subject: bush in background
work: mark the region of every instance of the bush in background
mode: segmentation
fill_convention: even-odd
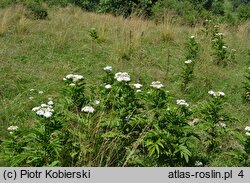
[[[250,3],[246,5],[240,5],[238,9],[238,16],[240,20],[246,20],[250,19]]]
[[[26,5],[34,14],[36,18],[42,18],[46,17],[45,8],[41,6],[44,2],[50,6],[62,6],[64,7],[70,4],[80,7],[88,11],[92,11],[106,13],[111,13],[115,15],[121,15],[125,17],[135,14],[139,16],[150,17],[155,18],[159,20],[167,13],[169,14],[169,12],[180,19],[185,23],[192,25],[195,23],[200,22],[204,19],[211,19],[212,15],[215,18],[219,18],[223,21],[232,21],[232,13],[236,14],[240,20],[245,20],[249,19],[250,9],[249,0],[231,0],[231,2],[226,2],[226,4],[224,0],[129,0],[125,1],[121,0],[2,0],[0,3],[0,7],[5,7],[17,3]],[[227,8],[229,5],[229,8],[225,9],[225,5]]]

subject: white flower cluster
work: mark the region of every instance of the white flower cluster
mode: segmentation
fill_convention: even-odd
[[[196,167],[200,167],[203,166],[203,163],[199,161],[196,161],[195,164]]]
[[[138,89],[140,89],[143,85],[139,83],[135,83],[137,84],[133,84],[134,87]]]
[[[192,39],[194,39],[196,37],[193,35],[189,37]]]
[[[106,85],[105,86],[106,89],[111,89],[112,87],[112,85],[108,84]]]
[[[181,99],[180,100],[176,100],[178,106],[179,105],[188,107],[189,105],[185,100]]]
[[[224,128],[226,127],[226,124],[221,122],[220,121],[219,125]]]
[[[207,93],[214,96],[215,97],[225,96],[225,93],[224,92],[220,92],[219,90],[219,92],[215,92],[211,90]]]
[[[224,33],[217,33],[214,35],[219,36],[224,36]]]
[[[6,129],[11,132],[8,133],[13,134],[13,131],[17,131],[18,130],[18,126],[10,126]]]
[[[114,78],[118,81],[120,82],[123,81],[127,81],[125,82],[130,81],[130,75],[129,77],[128,73],[124,72],[120,72],[116,73]]]
[[[189,60],[185,61],[185,64],[191,64],[192,62],[192,60]]]
[[[104,70],[108,71],[112,71],[112,66],[107,66],[103,68]]]
[[[163,83],[162,85],[160,81],[153,81],[150,86],[153,86],[151,87],[159,89],[163,87]]]
[[[18,128],[18,126],[9,126],[7,129],[10,131],[16,131]]]
[[[62,79],[66,81],[66,80],[70,80],[74,82],[72,83],[74,83],[80,80],[84,79],[85,78],[81,75],[68,74],[68,76],[67,74],[65,78]]]
[[[99,100],[95,100],[94,103],[95,105],[99,105],[100,103],[100,101]]]
[[[197,118],[192,119],[194,120],[188,121],[188,123],[190,126],[194,126],[195,124],[199,122],[199,119]]]
[[[54,111],[53,106],[54,102],[53,104],[53,101],[50,101],[46,104],[41,104],[40,106],[36,107],[35,107],[31,110],[37,113],[36,114],[39,116],[42,116],[46,118],[50,118],[52,115]]]
[[[89,113],[93,113],[94,112],[94,108],[90,106],[86,106],[82,108],[81,111],[84,112]]]
[[[250,136],[250,126],[246,126],[245,129],[247,137],[248,136]]]
[[[45,92],[41,90],[36,92],[39,94],[43,94]],[[33,92],[37,91],[36,90],[32,88],[28,91]]]

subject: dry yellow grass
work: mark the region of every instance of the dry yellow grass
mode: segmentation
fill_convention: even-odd
[[[8,32],[12,28],[16,28],[14,27],[19,26],[18,31],[25,29],[24,27],[25,27],[27,22],[25,18],[25,13],[27,13],[26,9],[24,7],[20,6],[12,6],[14,7],[9,7],[0,11],[0,35],[2,35]]]

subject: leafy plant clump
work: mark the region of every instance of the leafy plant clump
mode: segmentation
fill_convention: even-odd
[[[182,82],[182,86],[181,86],[182,91],[187,91],[188,87],[188,85],[192,80],[194,76],[194,69],[197,57],[198,56],[199,46],[198,42],[196,40],[195,36],[190,36],[187,43],[186,42],[187,53],[186,57],[185,66],[183,69],[182,75],[181,76],[183,80]]]
[[[244,81],[244,86],[243,87],[245,91],[244,92],[243,97],[244,101],[249,102],[250,102],[250,67],[248,67],[247,73],[245,77],[246,79],[245,83]]]
[[[223,65],[224,67],[228,65],[230,63],[234,63],[236,58],[235,57],[236,50],[234,49],[230,49],[228,45],[227,46],[224,40],[224,33],[220,32],[219,31],[219,26],[215,25],[214,26],[211,31],[212,35],[212,47],[214,51],[213,56],[214,54],[215,59],[216,60],[214,60],[217,65]]]
[[[61,97],[57,99],[52,99],[36,107],[31,110],[36,120],[31,126],[11,126],[7,129],[11,132],[1,144],[1,161],[5,162],[7,166],[209,166],[217,158],[223,156],[225,152],[220,150],[224,139],[236,141],[241,134],[230,128],[230,117],[223,113],[224,92],[208,91],[212,97],[211,101],[204,101],[203,111],[198,110],[202,106],[194,107],[183,99],[174,99],[163,84],[159,81],[154,81],[149,85],[132,82],[129,74],[125,72],[113,72],[112,66],[108,66],[103,69],[106,74],[102,78],[100,85],[87,87],[83,75],[70,74],[63,78],[64,84]],[[237,152],[239,165],[247,162],[248,156],[244,150],[239,151],[234,147],[230,147],[229,151],[233,156]],[[226,159],[223,165],[228,165]],[[234,138],[230,135],[234,132]]]
[[[33,17],[33,18],[38,19],[47,19],[48,17],[48,13],[47,9],[40,4],[38,3],[26,3],[25,5],[31,13]]]

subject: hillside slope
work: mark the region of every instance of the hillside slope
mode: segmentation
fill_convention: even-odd
[[[51,97],[58,101],[63,83],[62,78],[69,73],[75,73],[83,75],[89,85],[98,85],[105,66],[111,65],[115,71],[129,72],[133,81],[149,84],[153,81],[161,81],[169,92],[173,94],[173,101],[184,97],[189,104],[194,106],[209,98],[208,90],[224,91],[226,98],[225,111],[236,120],[231,122],[230,126],[240,131],[244,130],[245,125],[249,125],[250,118],[249,114],[250,110],[249,105],[242,101],[243,87],[246,71],[250,65],[249,51],[250,47],[250,21],[236,27],[224,25],[219,25],[220,32],[224,32],[226,45],[231,49],[236,49],[236,58],[225,67],[215,64],[212,46],[211,37],[205,34],[205,28],[201,25],[196,25],[192,28],[171,23],[171,17],[166,16],[164,23],[158,24],[135,17],[128,19],[103,14],[87,13],[76,7],[57,8],[49,9],[49,20],[34,20],[26,17],[27,11],[21,6],[0,9],[0,71],[1,75],[0,86],[0,117],[1,131],[0,139],[4,139],[8,132],[7,127],[11,125],[25,126],[33,125],[35,118],[31,109]],[[196,37],[199,47],[197,62],[194,69],[194,77],[185,92],[181,91],[182,80],[181,76],[185,65],[187,51],[186,44],[192,34]],[[96,31],[98,40],[91,39],[90,32]]]

